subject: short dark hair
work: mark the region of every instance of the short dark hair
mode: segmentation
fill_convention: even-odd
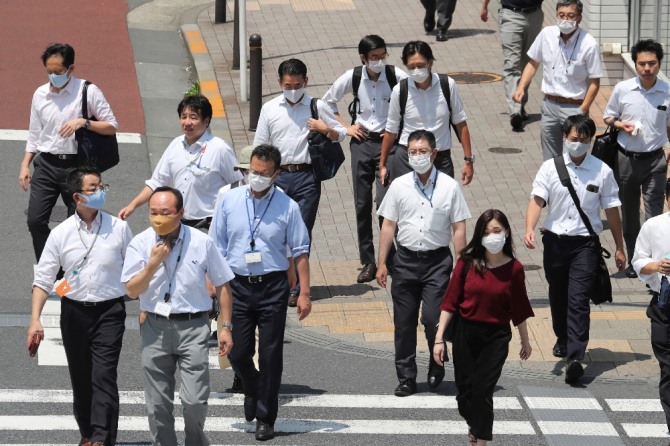
[[[596,131],[596,127],[594,121],[589,117],[582,114],[570,116],[563,122],[562,129],[564,136],[568,136],[573,128],[576,130],[577,134],[581,137],[587,136],[591,138],[595,135]]]
[[[435,149],[436,145],[436,140],[434,134],[430,131],[421,129],[413,131],[408,137],[407,144],[409,148],[409,143],[414,141],[423,140],[428,142],[431,149]]]
[[[664,54],[662,45],[658,42],[651,39],[644,40],[639,40],[631,49],[631,56],[633,61],[636,62],[638,53],[643,52],[651,52],[656,54],[659,63],[662,61]]]
[[[262,161],[271,161],[274,163],[275,169],[279,169],[281,165],[281,154],[279,149],[272,145],[268,144],[262,144],[254,148],[251,155],[251,159],[256,158]]]
[[[160,186],[153,191],[150,197],[150,201],[155,194],[163,192],[167,192],[172,193],[175,197],[177,201],[176,208],[177,212],[181,211],[183,207],[183,196],[179,190],[168,186]]]
[[[184,97],[178,106],[178,116],[181,116],[183,110],[187,108],[197,113],[203,121],[207,119],[211,120],[213,112],[211,104],[208,99],[204,96],[200,94],[192,95]]]
[[[68,191],[70,195],[81,191],[83,186],[83,180],[86,175],[94,175],[101,179],[101,172],[94,166],[84,165],[75,169],[69,173],[66,177],[66,186]]]
[[[502,251],[507,257],[515,258],[511,227],[508,219],[504,213],[497,209],[488,209],[482,213],[476,222],[471,240],[463,250],[461,258],[474,266],[476,272],[483,276],[486,270],[486,250],[482,243],[482,239],[487,226],[492,220],[498,221],[503,227],[507,233],[507,236]]]
[[[47,60],[53,56],[58,56],[60,55],[63,59],[63,65],[68,69],[74,63],[75,59],[75,53],[74,49],[71,45],[67,44],[56,43],[51,45],[47,47],[41,56],[42,63],[45,67]]]
[[[433,55],[432,50],[429,44],[423,41],[409,41],[404,47],[402,53],[402,60],[404,65],[407,65],[408,58],[418,53],[430,61],[435,60]]]
[[[583,3],[579,0],[557,0],[556,5],[557,12],[559,8],[564,7],[569,7],[574,5],[577,7],[577,11],[579,15],[582,15],[583,9]]]
[[[307,68],[304,62],[296,58],[292,58],[281,62],[278,68],[278,76],[281,81],[284,75],[301,75],[306,78],[307,74]]]
[[[383,38],[377,35],[367,35],[361,39],[358,46],[358,50],[359,54],[363,55],[367,58],[370,51],[377,49],[382,48],[386,49],[386,44]]]

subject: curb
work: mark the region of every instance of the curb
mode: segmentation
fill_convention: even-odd
[[[180,33],[185,43],[191,64],[194,69],[194,77],[199,80],[201,93],[208,98],[212,105],[213,113],[211,124],[212,131],[225,141],[232,145],[232,138],[229,129],[226,117],[225,108],[211,60],[208,49],[198,25],[194,24],[185,24],[180,27]]]

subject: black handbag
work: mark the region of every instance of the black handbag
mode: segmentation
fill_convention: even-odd
[[[311,159],[314,177],[318,180],[322,181],[332,179],[345,159],[345,155],[340,143],[331,141],[327,136],[315,131],[311,131],[308,136],[308,149]],[[312,98],[310,106],[312,118],[319,119],[318,115],[317,98]]]
[[[465,282],[469,268],[470,268],[470,262],[465,262],[465,263],[461,277],[462,284],[462,288],[457,303],[458,305],[451,318],[449,323],[446,328],[444,334],[443,339],[448,342],[453,343],[458,324],[460,323],[461,316],[459,307],[464,298],[464,290]]]
[[[86,165],[94,167],[103,172],[118,164],[120,160],[118,143],[116,135],[102,135],[82,127],[75,132],[75,136],[78,146],[78,157],[80,166]],[[85,81],[82,91],[82,118],[93,121],[97,121],[96,117],[88,115],[87,102],[87,91],[90,81]]]
[[[594,231],[592,225],[582,209],[574,187],[572,184],[562,155],[554,156],[554,163],[556,167],[560,181],[566,187],[567,187],[577,209],[590,235],[596,243],[597,250],[600,254],[599,259],[597,280],[590,298],[594,304],[599,305],[605,302],[612,302],[612,288],[609,270],[606,264],[605,259],[611,258],[611,254],[606,249],[602,247],[598,236]]]
[[[594,142],[591,154],[605,163],[613,170],[617,164],[619,145],[617,140],[619,129],[615,128],[614,125],[615,119],[612,119],[603,134],[596,136]]]

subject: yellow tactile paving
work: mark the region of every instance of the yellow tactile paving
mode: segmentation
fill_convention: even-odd
[[[208,98],[212,106],[213,116],[215,118],[223,118],[226,116],[223,101],[218,88],[218,83],[215,81],[200,81],[200,87],[201,93]]]
[[[185,36],[188,42],[190,52],[193,54],[203,54],[208,52],[206,45],[202,36],[201,32],[199,31],[186,31]]]

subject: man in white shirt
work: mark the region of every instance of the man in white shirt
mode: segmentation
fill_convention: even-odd
[[[120,210],[118,217],[125,220],[140,206],[147,202],[155,189],[162,186],[169,186],[178,189],[184,197],[184,224],[207,230],[212,218],[216,196],[221,187],[241,179],[242,175],[233,168],[237,162],[234,150],[220,138],[213,135],[209,130],[212,114],[212,107],[208,99],[201,94],[184,97],[177,109],[184,135],[176,137],[170,144],[158,162],[151,178],[145,182],[146,186],[126,207]]]
[[[281,95],[267,102],[262,106],[253,145],[269,144],[278,148],[281,154],[281,173],[274,184],[280,188],[299,205],[301,214],[310,236],[316,219],[321,193],[321,181],[316,179],[313,174],[307,138],[311,130],[321,133],[333,141],[343,141],[347,131],[337,119],[331,109],[324,101],[317,100],[318,119],[312,118],[311,107],[312,97],[306,93],[305,88],[308,84],[307,67],[303,62],[297,59],[287,59],[278,66],[278,82],[282,91]],[[289,306],[295,307],[299,293],[299,286],[291,291],[289,298]]]
[[[552,353],[557,357],[567,357],[565,383],[574,384],[584,373],[582,364],[589,338],[590,316],[589,300],[599,271],[600,242],[591,236],[575,205],[567,187],[561,183],[553,157],[543,163],[534,180],[526,217],[526,231],[524,242],[527,248],[535,249],[535,237],[534,230],[539,220],[542,208],[547,205],[548,214],[540,230],[542,234],[544,267],[547,281],[553,328],[557,340]],[[615,260],[617,268],[623,270],[626,258],[623,249],[623,238],[618,208],[620,204],[617,186],[611,169],[600,160],[587,153],[596,129],[592,119],[580,114],[567,118],[563,126],[565,138],[565,153],[556,159],[565,164],[581,206],[595,233],[599,234],[603,229],[600,212],[603,208],[616,245]]]
[[[385,41],[378,35],[367,35],[359,42],[358,49],[360,59],[363,65],[347,71],[337,79],[322,98],[329,105],[342,125],[347,128],[347,135],[351,137],[350,145],[351,153],[350,157],[356,215],[360,262],[364,266],[357,279],[358,284],[374,281],[377,268],[374,249],[372,225],[372,185],[375,184],[375,201],[377,208],[385,196],[386,187],[379,175],[379,161],[381,153],[381,143],[385,128],[392,88],[408,75],[400,69],[385,63],[388,56]],[[345,95],[353,92],[355,100],[349,106],[349,113],[352,117],[352,124],[348,126],[338,112],[337,104]],[[353,81],[356,74],[358,85]],[[393,156],[395,145],[389,156]]]
[[[638,76],[618,83],[614,88],[604,114],[605,122],[619,129],[618,137],[619,151],[615,176],[620,189],[622,208],[623,232],[629,260],[632,257],[636,239],[640,230],[640,200],[641,190],[645,211],[645,220],[663,213],[664,202],[663,197],[667,171],[667,163],[663,147],[668,141],[670,133],[670,85],[658,77],[663,56],[663,49],[660,43],[650,40],[641,40],[632,47],[631,52]],[[626,275],[632,278],[636,277],[635,269],[630,264],[626,269]]]
[[[61,315],[60,324],[64,348],[68,362],[68,369],[73,387],[74,413],[82,437],[79,444],[89,446],[113,445],[116,441],[119,412],[119,398],[117,382],[117,370],[125,326],[124,286],[121,282],[121,275],[126,249],[133,236],[128,224],[102,211],[108,186],[102,183],[99,171],[91,168],[78,168],[68,175],[66,181],[71,198],[76,204],[76,213],[56,227],[50,234],[36,270],[33,284],[31,321],[28,332],[29,345],[35,336],[41,340],[44,336],[40,316],[46,301],[54,286],[54,281],[60,267],[64,272],[64,279],[54,287],[61,298]]]
[[[416,392],[417,367],[416,363],[417,323],[421,306],[421,319],[430,353],[433,348],[440,311],[439,307],[447,288],[454,258],[448,246],[453,239],[456,258],[465,246],[466,219],[471,217],[470,212],[457,182],[433,166],[437,154],[435,138],[431,132],[419,129],[408,136],[409,161],[414,171],[406,174],[393,181],[377,213],[384,218],[380,237],[378,270],[376,278],[379,285],[385,288],[387,283],[387,258],[397,227],[397,250],[394,261],[391,291],[394,309],[395,341],[395,364],[399,384],[395,390],[395,395],[400,397],[409,396]],[[436,362],[429,353],[428,385],[432,389],[437,388],[444,378],[444,367]]]
[[[71,216],[74,212],[75,204],[67,188],[65,179],[68,173],[78,166],[78,147],[75,138],[75,131],[84,127],[94,132],[104,135],[115,135],[118,125],[111,109],[100,89],[92,84],[88,86],[87,101],[88,112],[97,120],[89,120],[82,118],[82,92],[84,81],[73,76],[75,55],[74,49],[70,45],[57,43],[47,47],[41,57],[50,81],[36,90],[32,99],[29,132],[24,157],[21,163],[18,182],[24,191],[30,190],[27,224],[32,238],[35,255],[38,262],[50,232],[49,221],[52,210],[60,195]],[[34,169],[31,175],[30,166],[32,161]]]
[[[599,91],[600,79],[603,75],[602,60],[599,44],[589,33],[578,27],[582,19],[583,3],[579,0],[557,0],[556,5],[558,25],[544,28],[537,37],[528,52],[530,59],[524,70],[513,97],[514,102],[522,103],[527,88],[541,63],[543,70],[543,77],[541,89],[545,96],[542,106],[541,131],[541,140],[544,161],[562,153],[562,125],[567,117],[580,113],[588,116],[589,109]]]
[[[183,198],[178,190],[168,187],[159,187],[152,194],[149,201],[151,227],[135,237],[129,244],[121,278],[128,296],[133,299],[140,298],[140,309],[148,314],[141,326],[142,347],[141,356],[151,439],[153,445],[177,445],[173,412],[175,373],[178,364],[182,383],[180,393],[184,416],[185,443],[189,445],[210,445],[204,430],[210,386],[208,347],[210,328],[208,314],[211,307],[211,300],[205,281],[205,274],[216,288],[216,296],[219,301],[223,329],[219,333],[219,355],[227,355],[232,347],[231,323],[232,303],[229,282],[234,275],[210,237],[200,231],[180,223],[184,213]]]
[[[670,315],[667,300],[670,284],[667,277],[670,273],[670,213],[665,213],[649,219],[643,224],[636,242],[632,264],[640,279],[647,284],[654,294],[647,309],[647,315],[650,319],[651,325],[651,345],[660,367],[659,393],[661,404],[665,413],[666,423],[670,431],[670,338],[668,334],[670,330]],[[665,188],[666,202],[670,207],[670,181],[666,181]],[[660,293],[665,293],[665,299],[660,299]]]

